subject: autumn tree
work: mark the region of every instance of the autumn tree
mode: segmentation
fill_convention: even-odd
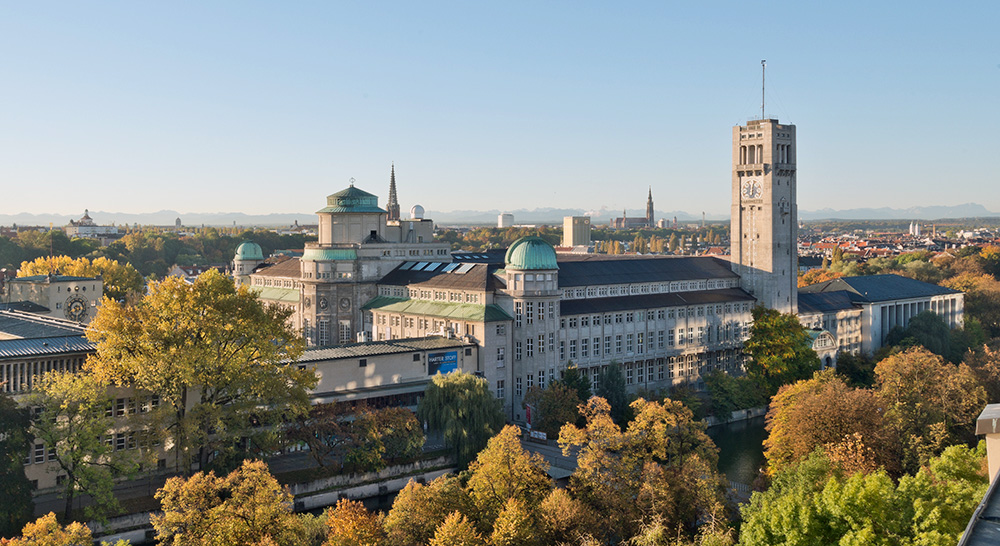
[[[985,390],[989,401],[1000,401],[1000,340],[993,340],[989,343],[982,345],[967,353],[964,360],[976,377],[977,381]]]
[[[795,315],[779,313],[779,311],[757,305],[752,310],[753,321],[749,338],[744,344],[744,352],[750,357],[746,364],[747,373],[762,380],[774,392],[783,384],[808,377],[819,368],[819,360],[811,345],[811,339]]]
[[[303,340],[288,322],[291,310],[261,302],[257,294],[246,287],[236,288],[232,280],[211,269],[191,284],[174,277],[150,284],[147,294],[134,304],[105,300],[86,335],[96,346],[96,353],[86,361],[86,368],[103,382],[157,393],[172,412],[167,426],[181,470],[190,470],[195,461],[203,470],[217,453],[225,460],[245,455],[234,451],[244,440],[252,453],[264,453],[274,449],[278,440],[278,423],[309,411],[307,390],[316,384],[315,372],[292,365],[304,348]]]
[[[489,540],[490,546],[537,546],[541,544],[539,535],[534,517],[522,500],[516,497],[512,497],[507,500],[493,525],[493,530]]]
[[[531,426],[534,430],[538,430],[546,433],[548,437],[557,437],[561,426],[568,422],[575,422],[579,414],[577,408],[581,402],[576,390],[557,381],[549,384],[546,389],[535,385],[526,392],[523,402],[523,406],[531,408]]]
[[[563,427],[558,441],[565,455],[577,450],[579,463],[570,481],[570,490],[606,521],[605,538],[617,542],[634,536],[645,518],[662,517],[670,528],[686,534],[692,534],[697,520],[722,510],[721,479],[716,470],[717,450],[704,431],[704,424],[694,420],[690,411],[681,404],[668,399],[661,403],[639,399],[631,404],[636,417],[624,431],[610,418],[610,406],[601,397],[593,397],[581,408],[587,420],[583,429],[569,423]]]
[[[511,499],[517,499],[528,512],[534,512],[538,506],[552,488],[552,483],[546,472],[549,465],[539,454],[531,454],[522,448],[520,441],[520,431],[518,427],[507,425],[496,436],[490,439],[486,447],[469,466],[470,475],[467,486],[471,500],[476,507],[481,521],[486,525],[491,525]]]
[[[26,523],[30,522],[34,509],[32,497],[32,487],[24,472],[24,462],[28,455],[31,443],[29,410],[25,407],[21,407],[9,396],[0,391],[0,499],[4,499],[0,504],[0,537],[10,537],[18,533]]]
[[[286,439],[295,442],[301,442],[308,446],[310,455],[319,466],[324,467],[329,463],[331,458],[341,461],[346,454],[356,446],[355,429],[353,425],[354,409],[348,403],[318,403],[310,407],[307,413],[298,415],[296,419],[285,426],[284,434]]]
[[[303,542],[303,526],[292,510],[292,497],[288,490],[280,485],[268,471],[266,464],[260,461],[244,461],[241,467],[224,477],[217,477],[214,472],[199,472],[186,479],[179,477],[170,478],[155,496],[162,504],[162,514],[151,515],[150,520],[161,543],[177,546],[254,545],[267,541],[278,546],[297,546]]]
[[[453,372],[448,374],[436,374],[428,385],[417,409],[417,416],[432,429],[442,430],[446,444],[455,450],[459,466],[464,468],[487,443],[489,439],[501,429],[504,419],[499,400],[490,391],[485,379],[464,372]]]
[[[54,462],[65,477],[61,485],[65,499],[64,518],[70,520],[74,497],[83,493],[90,495],[95,503],[86,509],[90,516],[102,516],[116,510],[118,506],[113,490],[115,476],[131,474],[138,470],[140,458],[137,442],[143,433],[141,425],[132,433],[113,432],[116,426],[115,418],[111,416],[112,400],[105,387],[88,374],[52,371],[44,375],[24,401],[26,405],[42,408],[32,422],[31,432],[37,442],[44,443],[54,456]],[[122,444],[111,441],[114,434],[124,435]],[[137,415],[136,426],[140,423]]]
[[[436,529],[453,512],[471,512],[472,502],[467,491],[463,489],[460,478],[452,475],[445,475],[434,479],[431,483],[424,485],[412,480],[398,493],[391,509],[385,518],[385,528],[388,534],[389,544],[397,546],[408,546],[414,544],[425,544],[433,537]]]
[[[98,257],[92,261],[85,257],[74,259],[68,256],[56,256],[40,257],[30,262],[23,262],[18,272],[19,277],[38,275],[58,274],[83,277],[94,277],[100,275],[102,278],[104,295],[115,300],[120,300],[140,295],[144,287],[144,280],[141,274],[131,265],[127,263],[123,264],[105,257]]]
[[[415,458],[421,455],[425,440],[422,428],[419,421],[414,413],[406,408],[396,407],[387,407],[373,410],[375,426],[379,437],[379,441],[383,446],[383,458],[388,462]]]
[[[386,539],[382,521],[382,516],[368,512],[361,502],[342,498],[337,503],[334,509],[328,511],[328,518],[329,534],[323,546],[379,546],[385,543]]]
[[[474,526],[464,515],[459,512],[454,512],[447,517],[437,529],[433,537],[428,544],[431,546],[485,546],[486,542],[477,531]]]
[[[540,531],[548,544],[574,544],[595,533],[600,525],[600,518],[591,508],[581,501],[572,497],[566,489],[559,487],[552,489],[539,506],[538,515]]]
[[[921,347],[915,347],[886,357],[876,365],[877,390],[887,404],[887,416],[892,419],[903,442],[904,452],[904,469],[915,470],[931,456],[938,454],[947,446],[973,439],[974,420],[986,403],[986,392],[978,383],[971,369],[966,364],[954,365]]]
[[[888,405],[875,393],[866,389],[852,389],[831,369],[816,373],[812,379],[783,386],[772,399],[767,416],[767,429],[769,434],[764,442],[769,474],[774,474],[806,457],[816,449],[821,447],[852,455],[860,467],[870,462],[874,467],[886,467],[895,475],[899,474],[898,438],[890,422],[884,420]]]
[[[76,522],[71,522],[64,526],[59,524],[54,513],[50,512],[32,522],[26,523],[21,531],[21,536],[16,537],[9,540],[0,539],[0,545],[7,546],[89,546],[93,543],[92,532],[84,523]],[[113,546],[128,546],[128,542],[119,540]],[[105,542],[102,542],[102,546],[112,546]]]

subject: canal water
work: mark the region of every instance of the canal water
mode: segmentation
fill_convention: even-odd
[[[768,436],[765,427],[765,418],[761,416],[752,419],[714,426],[707,429],[708,434],[719,448],[719,471],[727,475],[730,481],[749,485],[753,483],[764,462],[763,447],[762,442]]]

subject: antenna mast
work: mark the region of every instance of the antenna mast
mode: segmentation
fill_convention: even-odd
[[[765,96],[764,92],[765,88],[765,78],[766,64],[766,60],[761,60],[762,70],[762,89],[761,120],[765,119]]]

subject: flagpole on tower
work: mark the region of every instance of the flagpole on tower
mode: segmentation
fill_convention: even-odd
[[[764,92],[765,88],[765,78],[766,64],[766,60],[761,60],[762,70],[762,102],[761,109],[762,115],[761,120],[765,119],[765,96]]]

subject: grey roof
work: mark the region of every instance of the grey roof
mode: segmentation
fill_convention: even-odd
[[[30,339],[67,336],[82,336],[86,329],[77,323],[49,317],[45,317],[33,314],[7,310],[0,310],[0,337],[15,338],[25,338]]]
[[[493,274],[497,269],[496,264],[474,263],[464,263],[460,266],[454,267],[457,263],[445,263],[435,266],[430,262],[405,262],[379,280],[380,285],[410,286],[426,288],[436,288],[462,290],[492,291],[504,286],[503,281],[496,278]],[[424,267],[419,267],[421,263],[425,263]]]
[[[961,293],[955,290],[893,274],[850,277],[844,277],[812,285],[799,289],[800,297],[802,293],[816,293],[842,291],[849,291],[848,295],[852,300],[871,303],[876,302],[925,297]]]
[[[439,336],[430,336],[430,337],[356,343],[337,346],[315,348],[306,350],[300,358],[298,362],[305,362],[374,356],[387,354],[406,353],[427,350],[455,348],[473,345],[471,343],[455,338],[451,339]]]
[[[40,314],[44,314],[50,312],[50,309],[36,303],[28,301],[16,301],[18,302],[0,303],[0,310],[4,310],[17,311]]]
[[[68,321],[13,311],[0,310],[0,358],[15,358],[72,353],[88,353],[95,351],[95,346],[84,337],[85,327]]]
[[[800,292],[798,295],[798,308],[799,314],[824,313],[841,311],[858,307],[851,298],[849,292],[845,290],[837,290],[839,291],[813,293],[807,292]]]
[[[608,257],[608,255],[585,255],[559,254],[558,258],[559,270],[559,287],[566,287],[611,284],[652,282],[666,282],[683,280],[704,279],[737,278],[737,274],[732,271],[730,262],[714,257]]]
[[[35,276],[18,277],[10,280],[10,282],[53,282],[88,281],[97,280],[99,277],[85,277],[58,275],[33,275]]]
[[[564,300],[560,302],[560,315],[575,315],[645,309],[731,302],[754,302],[755,298],[743,290],[738,288],[711,290],[658,294],[647,294],[600,298],[593,298],[573,300]]]
[[[0,340],[0,358],[18,358],[67,353],[89,353],[95,351],[95,345],[82,336],[77,336]]]

